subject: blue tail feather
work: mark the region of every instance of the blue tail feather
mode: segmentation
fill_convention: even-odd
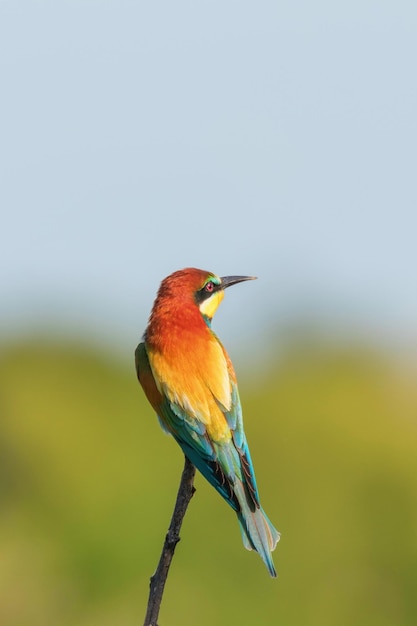
[[[260,555],[272,577],[277,577],[271,554],[280,538],[280,534],[274,527],[260,505],[254,506],[253,494],[248,488],[246,474],[248,470],[242,471],[240,466],[241,458],[234,446],[220,446],[215,444],[217,454],[211,459],[205,459],[192,448],[182,441],[178,440],[184,452],[191,461],[237,513],[243,541],[245,548],[249,550],[255,550]],[[253,482],[255,482],[252,466],[250,468]]]
[[[253,512],[247,503],[244,487],[240,481],[236,481],[234,488],[238,500],[240,504],[240,511],[237,513],[243,541],[245,548],[249,550],[255,550],[261,556],[272,578],[277,576],[271,553],[275,548],[280,538],[280,534],[274,527],[261,507],[257,508]]]

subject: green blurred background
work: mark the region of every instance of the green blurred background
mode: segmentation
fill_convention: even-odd
[[[264,508],[283,535],[274,556],[279,578],[271,581],[260,559],[243,548],[235,515],[199,476],[163,599],[160,625],[413,626],[417,623],[417,245],[417,115],[417,3],[405,0],[395,2],[310,0],[220,0],[144,2],[129,0],[0,0],[0,624],[7,626],[132,626],[143,621],[150,576],[157,564],[184,463],[177,445],[163,434],[135,378],[133,352],[141,337],[159,281],[174,270],[193,265],[223,275],[257,275],[259,280],[229,290],[213,324],[236,366],[248,436]]]
[[[417,617],[416,581],[417,577],[417,396],[412,372],[382,357],[359,349],[311,348],[303,350],[298,346],[270,365],[261,382],[251,383],[250,368],[241,372],[240,383],[246,426],[265,510],[283,534],[274,555],[280,578],[271,580],[259,557],[243,549],[235,515],[199,475],[196,481],[197,491],[188,511],[166,589],[160,619],[161,624],[315,624],[414,625]],[[183,462],[177,444],[163,434],[129,367],[110,354],[81,345],[27,341],[6,346],[1,357],[1,419],[0,622],[9,626],[123,624],[141,623],[146,605],[149,578],[156,565],[172,510]]]

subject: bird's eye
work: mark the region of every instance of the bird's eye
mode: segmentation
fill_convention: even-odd
[[[208,293],[212,293],[214,289],[214,283],[211,281],[210,281],[205,285],[204,290]]]

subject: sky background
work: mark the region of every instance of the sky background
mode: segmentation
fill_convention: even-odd
[[[260,280],[230,289],[214,326],[226,344],[251,346],[283,328],[313,325],[347,337],[352,334],[403,349],[417,346],[417,72],[417,4],[411,1],[289,2],[185,1],[70,0],[0,0],[0,255],[0,340],[38,329],[84,335],[117,347],[128,358],[142,333],[161,278],[184,266],[202,267],[218,274],[256,274]]]

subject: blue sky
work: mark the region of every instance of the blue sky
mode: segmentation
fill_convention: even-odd
[[[173,270],[192,265],[221,274],[256,274],[260,280],[230,290],[215,325],[225,342],[253,341],[267,328],[313,319],[321,327],[404,345],[416,343],[417,283],[417,5],[412,1],[290,2],[201,1],[185,2],[0,0],[0,206],[2,215],[0,281],[0,337],[41,327],[88,333],[129,350],[142,333],[159,281]]]

